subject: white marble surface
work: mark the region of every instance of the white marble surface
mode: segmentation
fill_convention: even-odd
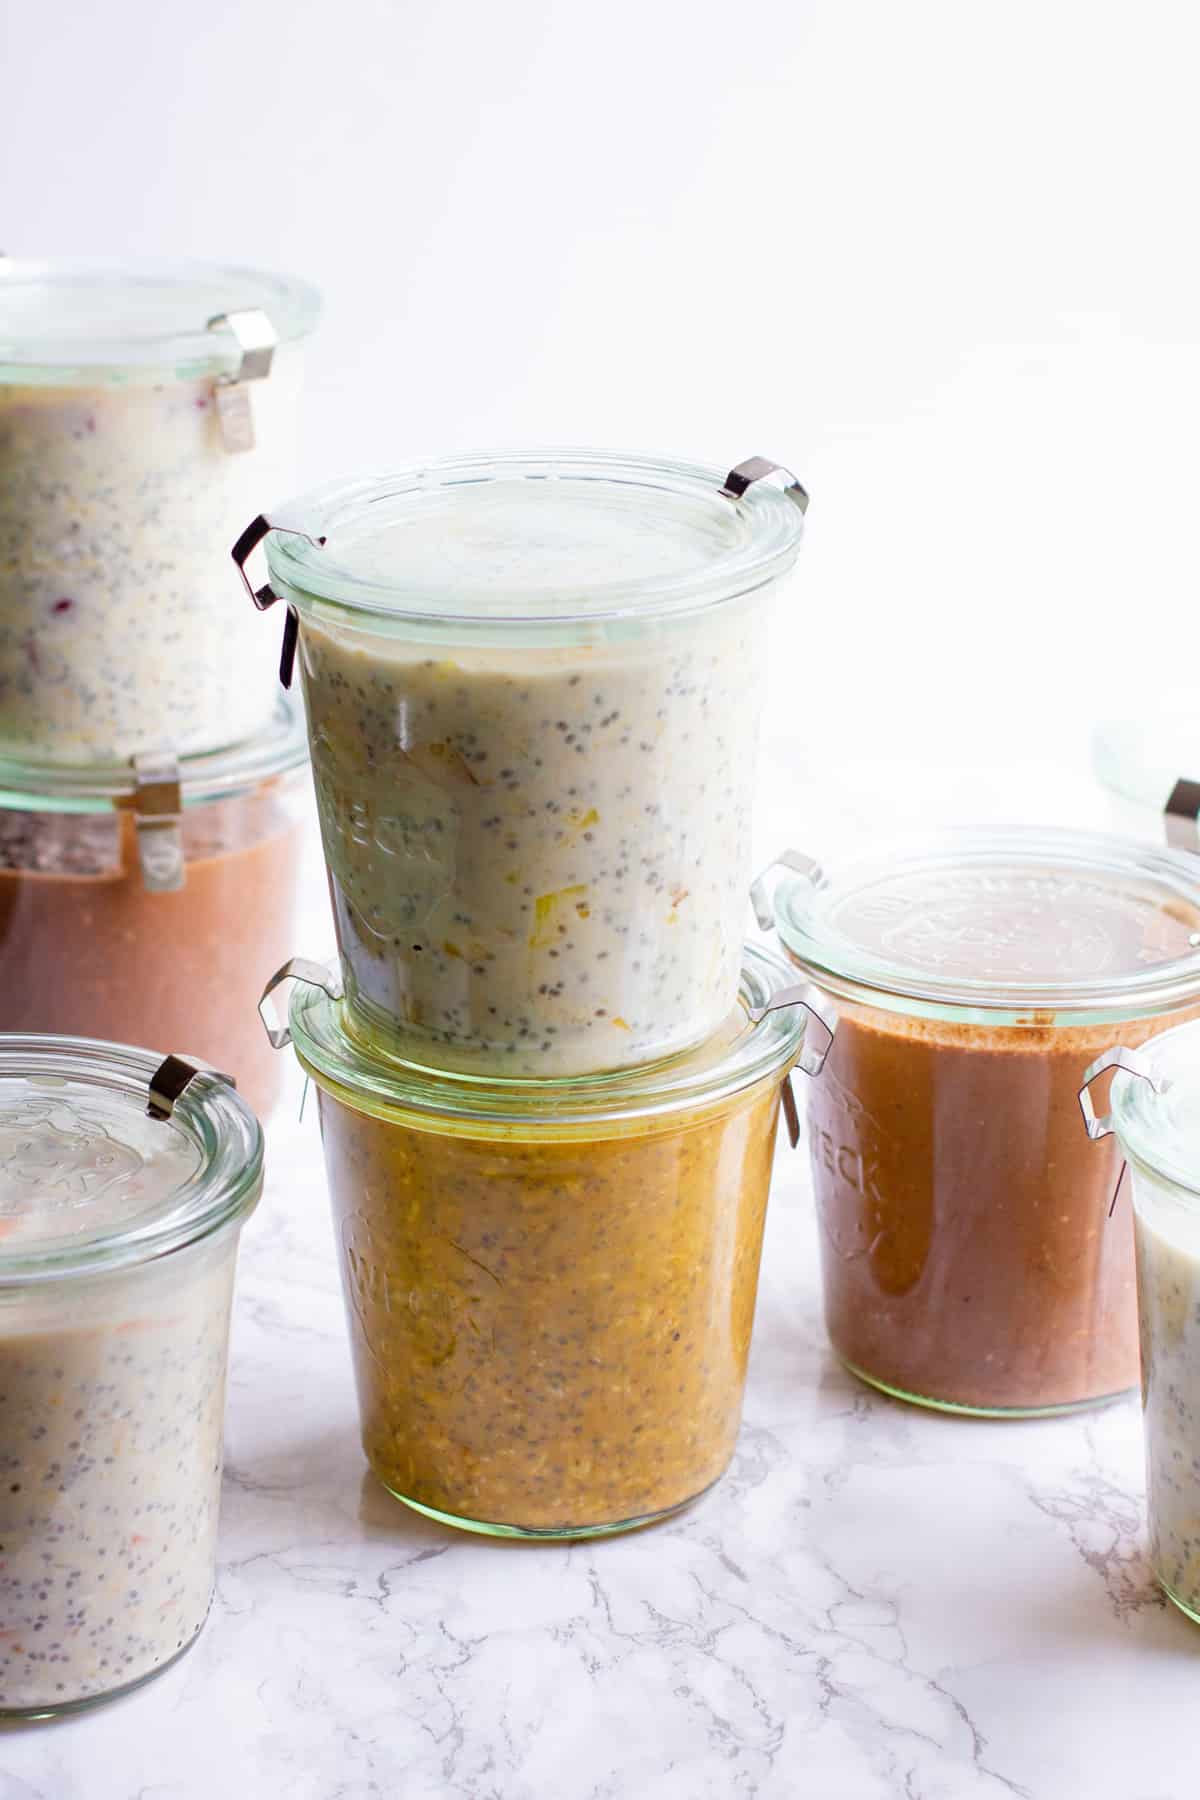
[[[758,1794],[776,1800],[955,1800],[1019,1794],[1033,1800],[1180,1800],[1197,1792],[1192,1724],[1200,1667],[1200,1632],[1158,1598],[1146,1566],[1138,1412],[1133,1402],[1069,1421],[980,1424],[919,1413],[863,1391],[833,1363],[823,1337],[805,1156],[781,1150],[773,1194],[743,1432],[731,1474],[692,1512],[643,1535],[566,1547],[497,1543],[456,1535],[410,1513],[376,1488],[362,1464],[313,1108],[298,1126],[294,1095],[271,1129],[269,1190],[245,1237],[234,1335],[219,1579],[213,1617],[195,1649],[173,1670],[128,1699],[67,1722],[0,1732],[0,1800],[369,1800],[717,1800]],[[885,782],[864,770],[857,801],[846,795],[840,820],[860,830]],[[812,843],[837,833],[814,813]]]

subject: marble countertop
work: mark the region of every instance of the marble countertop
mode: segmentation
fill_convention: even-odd
[[[205,1800],[226,1791],[260,1800],[717,1800],[752,1795],[840,1800],[954,1800],[1011,1794],[1038,1800],[1175,1800],[1196,1790],[1190,1721],[1200,1669],[1200,1632],[1159,1598],[1146,1567],[1138,1410],[1132,1401],[1074,1419],[1005,1425],[927,1415],[868,1393],[835,1365],[824,1341],[805,1156],[780,1147],[743,1429],[730,1475],[695,1508],[654,1531],[565,1547],[493,1542],[445,1531],[377,1489],[362,1461],[313,1106],[297,1124],[295,1088],[271,1131],[268,1191],[244,1238],[230,1376],[227,1461],[216,1603],[207,1630],[178,1666],[127,1699],[71,1720],[0,1732],[0,1800]]]

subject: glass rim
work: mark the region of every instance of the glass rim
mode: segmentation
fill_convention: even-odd
[[[252,737],[230,746],[179,756],[180,792],[186,809],[229,797],[308,764],[308,741],[303,709],[293,698],[280,694],[268,724]],[[44,762],[0,756],[0,807],[37,811],[37,801],[56,811],[100,811],[134,799],[138,789],[131,761],[86,765]]]
[[[319,290],[301,277],[248,266],[184,258],[0,258],[0,384],[77,385],[88,378],[104,381],[148,379],[156,375],[182,380],[236,373],[243,355],[231,334],[208,329],[207,317],[198,317],[194,328],[159,331],[97,331],[95,335],[63,338],[52,335],[8,336],[4,320],[4,287],[26,283],[69,288],[104,283],[157,283],[174,288],[196,287],[199,313],[230,311],[255,307],[267,312],[283,346],[302,340],[314,330],[322,310]],[[212,306],[212,288],[230,290],[229,304]]]
[[[190,1138],[202,1157],[199,1170],[168,1198],[178,1204],[152,1209],[150,1216],[94,1237],[22,1253],[0,1250],[0,1293],[41,1283],[81,1279],[156,1262],[247,1216],[257,1202],[263,1177],[263,1132],[257,1117],[228,1081],[202,1068],[175,1102],[170,1120]],[[151,1079],[163,1061],[162,1054],[110,1042],[68,1036],[0,1034],[0,1081],[33,1075],[73,1079],[145,1103]]]
[[[520,1128],[548,1138],[560,1127],[602,1126],[623,1121],[693,1112],[786,1073],[796,1063],[805,1042],[808,1016],[800,1006],[769,1011],[756,1023],[745,1020],[715,1062],[696,1061],[714,1041],[650,1064],[588,1076],[511,1078],[438,1070],[380,1052],[368,1053],[341,1023],[342,1002],[334,1001],[323,988],[298,983],[291,994],[288,1023],[299,1062],[318,1084],[352,1106],[400,1121],[413,1117],[454,1128]],[[745,947],[738,1003],[743,1010],[765,1006],[796,982],[784,960],[754,944]]]
[[[822,930],[822,909],[847,898],[877,879],[908,873],[951,873],[957,868],[983,868],[1016,857],[1040,859],[1062,872],[1135,878],[1158,883],[1166,896],[1200,909],[1200,857],[1091,831],[1052,827],[966,827],[900,841],[892,850],[827,873],[818,867],[813,877],[793,876],[780,882],[773,902],[779,939],[792,960],[817,985],[837,998],[903,1014],[969,1024],[1071,1027],[1167,1014],[1200,999],[1200,945],[1189,955],[1117,974],[1073,978],[1033,979],[935,975]]]
[[[582,626],[692,612],[737,598],[779,579],[796,561],[804,531],[804,516],[783,490],[765,483],[751,484],[739,498],[721,492],[727,473],[716,467],[626,452],[573,447],[486,451],[432,460],[317,488],[282,507],[277,522],[283,529],[268,536],[265,547],[271,576],[302,615],[331,607],[364,625],[368,619],[384,630],[396,625],[449,626],[463,629]],[[528,591],[488,582],[489,610],[464,609],[453,579],[433,593],[422,583],[423,605],[406,583],[367,578],[338,563],[328,541],[379,506],[458,489],[471,494],[490,481],[609,483],[691,500],[699,507],[732,508],[745,538],[736,554],[714,555],[711,567],[643,580],[577,584],[565,610],[533,609]]]

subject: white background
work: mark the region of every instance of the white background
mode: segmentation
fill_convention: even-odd
[[[71,9],[16,0],[5,23],[0,220],[9,253],[182,253],[293,268],[326,292],[326,323],[312,347],[304,484],[436,451],[536,442],[593,442],[732,462],[759,451],[793,464],[813,493],[808,544],[776,641],[767,780],[777,795],[836,766],[887,810],[939,810],[939,775],[979,764],[987,810],[1007,812],[1003,767],[1045,761],[1042,811],[1070,809],[1098,715],[1187,707],[1193,694],[1200,363],[1197,203],[1200,13],[1190,1],[1114,6],[1103,0],[768,0],[720,7],[709,0],[205,0],[128,0]]]

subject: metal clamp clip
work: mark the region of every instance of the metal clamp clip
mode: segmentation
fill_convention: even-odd
[[[1181,777],[1175,784],[1164,808],[1165,835],[1169,846],[1191,852],[1200,851],[1200,782]]]
[[[1092,1082],[1109,1069],[1117,1069],[1148,1081],[1154,1093],[1161,1094],[1167,1091],[1170,1085],[1168,1081],[1153,1074],[1147,1060],[1136,1051],[1122,1046],[1117,1046],[1103,1053],[1086,1070],[1078,1097],[1088,1138],[1094,1141],[1099,1140],[1110,1134],[1114,1128],[1112,1114],[1097,1116],[1092,1103],[1090,1089]]]
[[[225,447],[230,453],[244,453],[255,448],[255,432],[249,383],[269,377],[279,337],[269,317],[262,309],[245,309],[214,316],[207,321],[208,330],[229,330],[241,352],[241,359],[236,373],[219,376],[215,388],[215,399]]]
[[[326,965],[300,957],[292,957],[269,979],[258,1002],[258,1010],[272,1048],[279,1050],[286,1047],[292,1042],[289,1024],[274,1025],[265,1009],[268,999],[281,984],[289,980],[297,980],[322,990],[333,1000],[341,999],[343,992],[341,980]]]
[[[812,1077],[820,1074],[833,1043],[839,1022],[837,1012],[823,994],[810,984],[802,983],[781,990],[762,1007],[746,1007],[750,1022],[756,1025],[772,1012],[795,1006],[801,1006],[808,1015],[803,1044],[796,1066]],[[821,1038],[817,1047],[808,1044],[809,1033],[815,1023],[820,1028]]]
[[[810,856],[790,849],[782,852],[754,880],[750,889],[750,897],[757,923],[762,930],[769,931],[775,926],[775,884],[767,880],[774,869],[785,868],[805,878],[815,887],[824,882],[824,873],[820,865]]]
[[[135,780],[134,811],[140,865],[145,889],[149,892],[171,892],[181,890],[185,884],[185,864],[181,825],[183,808],[178,763],[173,751],[142,752],[131,759]]]
[[[245,565],[251,553],[271,532],[281,532],[302,537],[315,548],[325,547],[326,536],[314,536],[297,528],[280,525],[259,514],[240,535],[234,544],[231,555],[248,596],[259,611],[266,611],[282,597],[267,583],[255,590],[247,574]],[[289,689],[292,681],[298,636],[298,615],[295,607],[289,601],[282,643],[279,676],[282,687]]]
[[[150,1117],[159,1120],[170,1119],[178,1099],[193,1079],[202,1072],[236,1089],[235,1079],[198,1059],[169,1055],[163,1060],[149,1082],[147,1112]]]
[[[731,499],[741,499],[752,484],[777,474],[786,477],[782,490],[804,516],[807,511],[810,496],[794,474],[783,465],[756,455],[730,469],[720,492]]]

